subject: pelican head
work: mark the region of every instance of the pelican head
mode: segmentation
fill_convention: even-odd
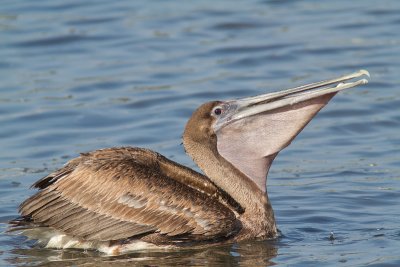
[[[219,156],[227,161],[256,184],[261,191],[266,192],[266,177],[273,160],[280,151],[289,145],[296,136],[329,101],[337,92],[367,83],[368,71],[360,69],[360,71],[333,79],[318,82],[276,92],[234,100],[208,102],[199,107],[194,113],[187,124],[184,135],[184,144],[189,153],[196,162],[203,161],[192,155],[197,153],[189,148],[193,142],[197,144],[196,149],[206,146]]]

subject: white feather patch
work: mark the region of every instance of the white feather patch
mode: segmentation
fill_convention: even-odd
[[[136,196],[133,195],[128,193],[123,195],[118,199],[118,203],[123,204],[136,209],[142,208],[146,206],[147,204],[147,200],[143,198]]]
[[[37,242],[47,248],[64,249],[71,249],[96,250],[110,256],[114,255],[118,255],[135,251],[142,250],[159,250],[170,249],[174,246],[158,246],[151,243],[145,242],[138,240],[133,240],[129,243],[124,244],[120,245],[110,245],[110,241],[88,241],[80,240],[76,238],[69,236],[61,232],[51,228],[43,227],[36,228],[24,230],[21,233],[26,236],[30,239],[35,239],[39,241]]]

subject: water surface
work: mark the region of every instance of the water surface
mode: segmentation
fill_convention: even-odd
[[[20,1],[4,0],[0,11],[0,266],[44,265],[48,266],[83,265],[228,266],[400,266],[400,88],[400,2],[393,0],[371,1],[136,1]],[[290,87],[354,71],[362,68],[368,69],[372,76],[368,85],[339,94],[276,159],[269,176],[268,190],[283,237],[273,241],[250,242],[203,250],[170,252],[140,252],[118,257],[106,257],[94,252],[49,250],[36,247],[22,237],[3,234],[9,220],[16,217],[19,203],[35,192],[28,188],[34,181],[62,166],[65,162],[82,152],[105,147],[130,145],[151,148],[185,165],[196,168],[195,164],[185,155],[180,138],[187,119],[198,105],[208,100],[237,98]]]

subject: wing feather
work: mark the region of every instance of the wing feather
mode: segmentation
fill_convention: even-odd
[[[77,237],[87,240],[118,240],[144,234],[157,232],[171,237],[186,235],[193,238],[206,239],[229,235],[236,226],[236,218],[233,211],[220,201],[212,184],[207,186],[205,178],[201,178],[204,188],[197,190],[193,185],[189,186],[183,183],[197,178],[185,178],[184,175],[194,175],[192,171],[185,169],[179,173],[179,177],[173,177],[171,170],[165,173],[166,163],[162,156],[149,150],[134,148],[113,148],[86,153],[73,160],[63,168],[45,177],[34,184],[40,191],[22,204],[20,208],[22,215],[31,217],[35,223],[40,223],[60,230]]]
[[[21,204],[20,209],[20,213],[23,206],[24,208],[25,213],[29,214],[38,209],[53,201],[59,197],[59,195],[53,194],[48,194],[47,192],[41,191],[26,200]]]

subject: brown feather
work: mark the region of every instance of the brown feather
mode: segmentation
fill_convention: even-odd
[[[148,233],[158,232],[171,237],[186,235],[201,239],[205,239],[228,235],[237,227],[236,218],[231,209],[230,203],[234,203],[233,211],[239,207],[211,182],[208,178],[185,167],[172,162],[159,154],[145,149],[133,148],[115,148],[99,150],[84,154],[77,158],[72,160],[61,169],[39,180],[34,186],[42,190],[21,205],[21,215],[29,215],[35,223],[40,223],[63,231],[70,235],[87,240],[117,240],[142,235]]]
[[[59,195],[55,194],[49,194],[46,192],[41,191],[32,196],[23,202],[20,206],[20,211],[21,213],[23,208],[24,209],[23,213],[27,215],[30,215],[31,213],[44,206],[48,204],[47,203],[51,202],[60,197]]]

